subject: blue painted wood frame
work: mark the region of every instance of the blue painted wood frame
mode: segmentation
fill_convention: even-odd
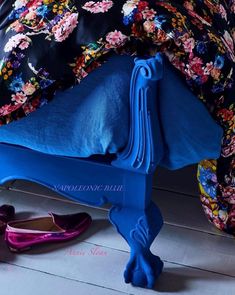
[[[162,227],[163,221],[161,213],[157,206],[151,201],[152,183],[152,176],[163,153],[161,134],[158,120],[157,93],[158,80],[162,79],[163,71],[163,61],[161,55],[157,53],[156,57],[145,59],[136,59],[130,83],[130,132],[128,144],[121,152],[113,156],[95,156],[86,159],[82,158],[64,157],[45,154],[22,147],[0,143],[1,164],[0,175],[0,183],[4,184],[7,180],[21,179],[33,181],[56,191],[66,197],[89,205],[100,206],[110,202],[113,206],[109,215],[111,221],[130,246],[130,258],[124,273],[125,282],[142,287],[153,288],[156,279],[161,273],[163,264],[159,257],[152,254],[150,250],[150,246]]]

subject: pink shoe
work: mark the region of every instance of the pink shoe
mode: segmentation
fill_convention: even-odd
[[[0,206],[0,234],[4,234],[7,224],[7,222],[13,219],[15,215],[15,208],[11,205],[3,204],[5,205]]]
[[[92,220],[89,214],[85,213],[81,213],[66,215],[58,215],[50,212],[48,217],[41,217],[32,219],[24,220],[20,220],[8,222],[6,229],[5,236],[5,240],[9,248],[13,252],[20,252],[31,249],[32,246],[40,244],[56,242],[60,242],[70,240],[79,236],[90,226]]]

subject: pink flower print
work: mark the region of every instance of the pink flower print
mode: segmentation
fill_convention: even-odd
[[[210,205],[210,201],[209,198],[204,195],[200,195],[200,198],[203,205],[207,207]]]
[[[10,52],[11,51],[19,45],[19,48],[23,50],[28,47],[28,46],[31,41],[31,39],[25,35],[21,33],[18,34],[13,36],[8,40],[8,41],[4,48],[5,53],[6,52]],[[21,45],[22,42],[22,47],[20,47]],[[27,42],[27,45],[26,44]]]
[[[183,72],[185,71],[185,63],[182,62],[179,58],[175,56],[172,52],[166,51],[165,53],[169,60],[172,64],[173,65],[178,69]]]
[[[10,110],[11,105],[9,104],[10,105],[5,105],[0,108],[0,115],[3,116],[8,115],[6,114],[10,113],[11,109]]]
[[[203,67],[204,73],[204,75],[210,75],[211,72],[214,67],[214,66],[213,62],[209,62],[211,63],[206,63],[206,65],[207,66]]]
[[[223,198],[224,198],[230,203],[228,204],[232,204],[235,205],[235,187],[231,186],[226,186],[228,187],[223,187],[222,186],[221,191]]]
[[[153,33],[155,30],[155,26],[154,21],[146,21],[143,23],[144,29],[147,33]]]
[[[198,57],[195,57],[189,61],[190,63],[190,65],[199,65],[197,64],[201,65],[203,64],[203,63],[202,59]]]
[[[193,38],[189,38],[185,40],[183,44],[184,48],[186,52],[192,53],[193,50],[195,46],[195,40]]]
[[[24,32],[24,26],[17,20],[10,25],[11,29],[18,33],[22,32],[23,30]]]
[[[25,93],[21,92],[17,92],[16,94],[12,94],[12,96],[11,101],[15,102],[15,105],[19,104],[23,104],[27,99],[27,97]]]
[[[216,227],[221,230],[225,229],[223,228],[225,227],[223,222],[221,222],[219,218],[215,216],[213,216],[213,222]]]
[[[30,11],[34,11],[35,10],[42,5],[43,1],[44,0],[31,0],[29,4],[27,5]],[[29,2],[29,0],[26,1]]]
[[[68,38],[69,36],[73,31],[76,27],[78,23],[78,13],[66,13],[62,20],[60,20],[58,24],[52,28],[52,33],[54,33],[55,40],[58,42],[61,42]]]
[[[221,3],[219,7],[219,12],[223,19],[224,18],[226,21],[227,19],[227,13],[223,5]]]
[[[210,71],[212,72],[210,73],[212,77],[216,80],[220,80],[219,79],[221,72],[221,70],[216,68],[214,68]]]
[[[143,18],[147,20],[151,20],[155,17],[156,13],[156,11],[152,9],[147,9],[143,11],[142,12]]]
[[[32,84],[28,82],[27,83],[26,82],[22,88],[22,91],[27,95],[32,95],[36,90],[35,86]]]
[[[113,5],[113,1],[109,0],[105,0],[98,2],[90,1],[86,3],[85,4],[82,8],[87,11],[91,12],[92,13],[104,13],[108,11]]]
[[[29,20],[33,20],[36,19],[37,15],[35,11],[36,10],[30,10],[24,17],[25,19],[31,21]]]
[[[223,36],[222,39],[222,40],[224,44],[228,50],[230,54],[230,56],[233,62],[235,62],[234,46],[234,44],[233,39],[228,31],[225,31]]]
[[[29,46],[29,42],[25,41],[23,41],[19,44],[19,48],[22,50],[24,50],[28,48]]]
[[[235,145],[235,136],[234,134],[231,138],[229,143],[227,143],[226,138],[222,141],[224,141],[223,143],[222,154],[224,157],[228,157],[234,155]]]
[[[202,68],[203,62],[201,58],[195,57],[191,60],[189,61],[191,62],[189,62],[191,70],[196,74],[201,76],[201,74],[202,76],[204,72]]]
[[[4,116],[9,114],[17,109],[18,109],[19,106],[15,105],[7,104],[9,105],[5,105],[0,108],[0,116]]]
[[[122,32],[115,30],[115,31],[108,33],[106,37],[106,41],[111,45],[115,47],[118,47],[124,45],[125,41],[127,40],[127,36],[123,34],[122,33]]]
[[[192,4],[193,3],[188,2],[190,1],[185,1],[184,6],[187,10],[191,10],[191,12],[194,8]]]

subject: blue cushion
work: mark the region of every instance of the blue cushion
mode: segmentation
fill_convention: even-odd
[[[0,141],[23,146],[46,153],[65,156],[86,157],[97,154],[115,153],[125,146],[128,140],[129,124],[129,86],[133,65],[133,57],[123,56],[113,56],[108,62],[88,75],[79,85],[64,92],[58,91],[53,101],[22,119],[0,128]],[[159,102],[160,112],[159,116],[165,147],[165,155],[160,164],[171,169],[176,169],[192,163],[195,163],[205,158],[215,158],[219,157],[222,130],[211,118],[203,104],[188,89],[170,64],[166,62],[164,77],[160,84],[160,93]]]

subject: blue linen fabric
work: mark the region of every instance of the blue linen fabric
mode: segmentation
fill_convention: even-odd
[[[129,92],[131,75],[134,64],[134,58],[129,56],[118,56],[114,55],[107,62],[87,76],[79,85],[65,91],[58,91],[53,101],[22,119],[0,127],[0,142],[15,144],[45,153],[56,155],[78,157],[87,157],[97,154],[115,153],[125,146],[128,140],[130,111],[129,104]],[[177,169],[189,164],[196,163],[205,158],[218,158],[220,154],[222,133],[222,129],[213,120],[204,106],[190,91],[171,65],[166,60],[163,80],[159,82],[159,110],[158,114],[161,127],[165,154],[161,161],[160,165],[170,169]]]
[[[163,140],[164,140],[164,156],[161,161],[160,165],[173,170],[186,166],[188,164],[193,164],[205,159],[216,159],[220,156],[223,131],[221,127],[215,122],[202,102],[196,97],[194,95],[185,83],[185,81],[179,74],[175,68],[165,59],[165,66],[163,78],[160,83],[159,92],[159,117],[161,124]]]
[[[128,138],[129,112],[129,93],[130,77],[134,63],[133,58],[128,58],[126,55],[121,58],[114,56],[112,59],[95,70],[82,80],[80,84],[65,91],[58,91],[56,95],[51,102],[24,118],[4,126],[0,126],[0,141],[24,146],[41,152],[58,155],[68,156],[87,157],[94,154],[104,154],[107,152],[114,153],[126,144]]]

